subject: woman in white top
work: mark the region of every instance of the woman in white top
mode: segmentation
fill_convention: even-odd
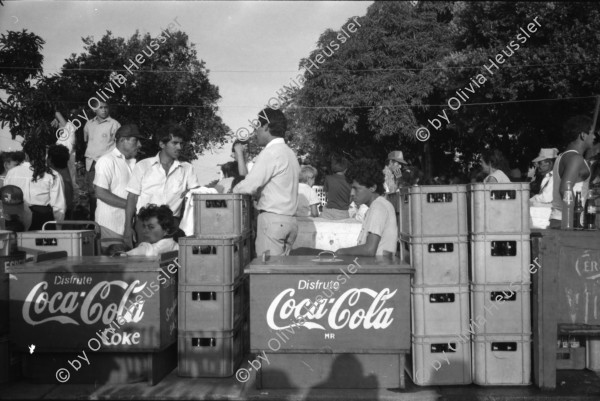
[[[491,149],[483,152],[481,159],[482,171],[488,174],[483,183],[511,183],[507,173],[509,170],[508,162],[500,151],[496,149]]]
[[[63,220],[66,212],[66,202],[63,187],[63,180],[59,173],[49,167],[47,161],[47,151],[46,144],[42,137],[43,130],[39,128],[27,134],[23,148],[28,160],[8,172],[3,185],[14,185],[22,189],[24,202],[32,212],[32,221],[29,230],[40,230],[45,222],[53,220]]]
[[[141,238],[142,242],[135,248],[127,252],[126,255],[131,256],[139,255],[140,256],[157,256],[162,253],[179,250],[179,246],[174,236],[178,230],[176,221],[170,208],[166,205],[158,206],[154,204],[149,204],[139,210],[138,218],[142,223]]]

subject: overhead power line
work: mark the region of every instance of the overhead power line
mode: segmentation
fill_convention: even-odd
[[[423,71],[436,70],[459,69],[483,69],[481,64],[476,66],[459,66],[437,67],[411,68],[390,68],[368,69],[351,69],[347,68],[331,69],[319,68],[320,72],[340,71],[359,72],[383,72],[406,71]],[[529,68],[557,66],[580,65],[595,65],[600,64],[600,61],[592,61],[588,62],[564,63],[519,64],[513,65],[503,65],[503,68],[521,68],[525,67]],[[300,71],[288,70],[218,70],[206,69],[212,73],[296,73]],[[85,71],[108,72],[126,72],[126,69],[79,68],[49,68],[49,70],[62,71]],[[188,70],[167,70],[145,69],[135,70],[136,73],[190,73],[195,72]],[[39,70],[45,69],[40,67],[40,68],[20,66],[2,67],[0,65],[0,69]]]
[[[384,104],[379,105],[357,106],[301,106],[295,105],[294,108],[305,109],[357,109],[380,108],[406,108],[429,107],[444,107],[448,104],[421,104],[417,105],[401,104],[392,104],[388,105]],[[596,98],[597,96],[590,95],[590,96],[555,98],[530,99],[489,102],[478,102],[476,103],[462,102],[462,106],[478,106],[523,103],[560,101]],[[135,106],[148,107],[199,108],[209,108],[214,109],[215,107],[211,106],[184,104],[145,104],[134,103],[130,104],[116,104],[120,107]],[[227,108],[232,108],[255,109],[260,106],[219,106],[218,109]],[[81,102],[69,101],[59,101],[68,104],[81,104]],[[44,103],[44,101],[34,101],[38,103]]]

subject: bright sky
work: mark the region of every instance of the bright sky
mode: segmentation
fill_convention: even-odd
[[[222,98],[218,105],[224,122],[234,131],[249,124],[247,120],[255,117],[257,113],[275,93],[297,75],[299,61],[313,50],[320,35],[328,28],[339,30],[350,17],[365,15],[367,8],[374,2],[334,1],[84,1],[4,1],[4,7],[0,7],[0,33],[25,29],[42,37],[46,42],[43,49],[45,74],[56,72],[70,54],[83,52],[82,37],[91,36],[98,40],[109,30],[116,36],[128,38],[137,30],[156,36],[176,18],[197,48],[199,58],[205,61],[211,83],[217,85]],[[14,147],[6,128],[0,132],[0,148]],[[230,160],[227,153],[223,162]]]

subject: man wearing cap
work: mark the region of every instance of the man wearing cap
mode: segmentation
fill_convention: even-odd
[[[141,146],[141,139],[145,138],[139,131],[137,126],[132,124],[122,126],[116,131],[115,138],[116,146],[113,150],[99,158],[95,165],[96,174],[93,182],[98,201],[95,213],[95,220],[101,227],[101,246],[103,250],[114,244],[123,243],[127,200],[128,193],[126,188],[136,162],[135,158]]]
[[[0,200],[2,203],[5,221],[6,230],[17,232],[21,232],[25,231],[25,228],[30,226],[32,217],[32,212],[25,206],[22,189],[14,185],[7,185],[0,188]]]
[[[555,148],[542,148],[538,156],[532,161],[536,168],[537,173],[534,179],[531,183],[531,192],[530,203],[538,203],[551,204],[553,197],[553,185],[552,172],[555,160],[558,154],[558,150]]]
[[[399,180],[402,176],[402,166],[407,164],[403,157],[403,151],[393,151],[388,154],[386,166],[383,171],[385,176],[384,187],[386,192],[396,192],[399,188]]]

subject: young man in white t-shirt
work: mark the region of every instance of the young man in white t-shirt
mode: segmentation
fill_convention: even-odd
[[[379,256],[385,253],[395,253],[397,245],[398,235],[395,210],[392,204],[382,196],[384,192],[384,174],[376,161],[363,159],[353,163],[346,173],[347,180],[353,183],[351,195],[357,206],[364,204],[369,207],[363,223],[357,246],[338,249],[335,254],[341,255],[364,256]]]

